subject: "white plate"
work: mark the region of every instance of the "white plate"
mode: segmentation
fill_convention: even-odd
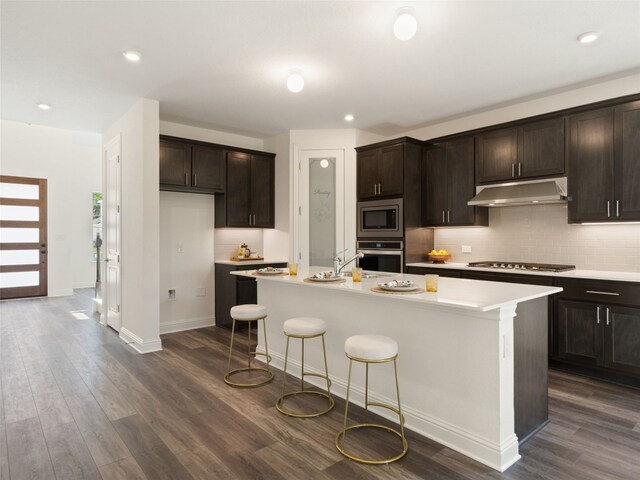
[[[421,290],[417,285],[407,286],[400,286],[392,287],[386,286],[382,284],[379,284],[378,287],[384,290],[388,291],[392,291],[405,292]]]
[[[309,277],[308,279],[309,281],[318,282],[334,282],[339,281],[343,279],[343,277],[339,276],[338,277],[320,278]]]
[[[268,271],[264,271],[256,270],[256,273],[260,275],[279,275],[283,273],[284,271],[280,269],[273,269],[275,270]]]

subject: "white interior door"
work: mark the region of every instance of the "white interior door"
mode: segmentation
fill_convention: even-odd
[[[340,149],[330,150],[301,150],[299,157],[297,189],[298,193],[298,237],[297,241],[298,261],[302,267],[317,266],[332,268],[334,255],[345,250],[344,179],[344,150]]]
[[[121,194],[121,167],[120,140],[117,136],[105,146],[105,173],[106,183],[103,214],[105,220],[104,224],[105,264],[105,285],[106,291],[103,297],[103,310],[107,316],[106,324],[119,332],[121,321],[121,210],[120,204]]]

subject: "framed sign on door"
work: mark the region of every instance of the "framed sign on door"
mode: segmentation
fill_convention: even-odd
[[[47,251],[47,180],[43,179],[0,175],[0,299],[47,296],[47,268],[48,264]]]

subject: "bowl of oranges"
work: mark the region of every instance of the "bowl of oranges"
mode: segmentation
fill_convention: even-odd
[[[427,254],[428,260],[434,263],[438,263],[442,264],[451,259],[451,254],[446,250],[442,249],[437,251],[436,250],[432,250]]]

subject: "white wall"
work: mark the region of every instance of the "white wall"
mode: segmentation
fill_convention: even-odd
[[[101,135],[26,124],[2,119],[1,126],[0,174],[42,178],[48,179],[48,296],[71,295],[74,288],[95,286],[95,265],[92,261],[92,193],[102,191],[101,152]]]
[[[236,134],[172,122],[160,120],[160,134],[213,143],[263,151],[264,149],[264,140],[260,138]]]
[[[159,266],[160,262],[159,241],[160,236],[159,221],[159,106],[156,100],[140,99],[103,134],[103,145],[120,134],[121,138],[121,315],[120,336],[142,353],[161,349],[159,334],[160,307],[159,294],[160,277]]]
[[[436,229],[435,242],[435,249],[445,249],[452,253],[452,262],[462,262],[490,260],[507,261],[523,261],[539,263],[573,264],[580,269],[640,272],[640,225],[581,225],[567,224],[567,205],[557,204],[494,208],[489,208],[490,216],[489,227]],[[461,253],[461,245],[471,245],[472,253]]]
[[[264,240],[264,248],[265,258],[273,259],[277,261],[290,261],[289,229],[290,221],[290,169],[291,153],[290,136],[288,132],[265,140],[265,150],[276,154],[275,163],[275,220],[274,229],[267,229],[263,230]]]

